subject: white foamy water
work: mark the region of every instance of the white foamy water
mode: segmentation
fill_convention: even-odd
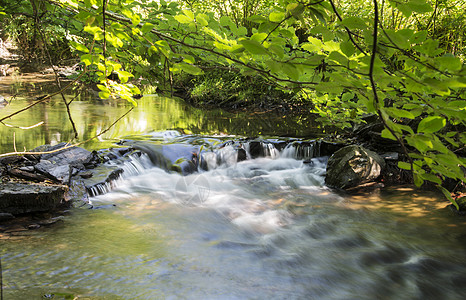
[[[220,154],[208,153],[204,158],[213,161],[208,163],[210,171],[201,172],[185,176],[172,172],[168,172],[156,167],[148,168],[143,167],[145,159],[143,156],[126,163],[124,175],[115,184],[116,188],[112,192],[92,198],[91,203],[96,206],[101,205],[114,204],[118,205],[127,201],[152,203],[153,199],[184,206],[212,209],[219,212],[234,224],[248,231],[266,233],[277,229],[292,222],[292,217],[282,206],[282,199],[297,189],[315,196],[326,194],[324,185],[325,162],[315,159],[310,163],[288,158],[260,158],[237,162],[234,153],[227,147],[221,149]],[[214,164],[218,155],[223,158],[223,164]],[[144,203],[138,203],[139,208],[144,207]]]

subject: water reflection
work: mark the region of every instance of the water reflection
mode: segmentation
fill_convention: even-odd
[[[97,140],[92,141],[84,146],[90,149],[106,148],[123,136],[161,130],[176,129],[186,133],[203,134],[217,134],[251,136],[276,136],[315,137],[322,134],[322,130],[315,124],[310,116],[286,116],[280,113],[274,112],[263,113],[258,115],[254,113],[231,113],[220,110],[214,110],[204,111],[187,105],[181,100],[159,97],[155,95],[147,95],[138,101],[138,105],[133,111]],[[7,125],[27,127],[44,121],[43,125],[32,129],[26,130],[4,126],[0,126],[0,152],[12,151],[14,147],[13,139],[15,139],[17,150],[31,149],[39,145],[71,141],[74,135],[61,96],[59,95],[46,102],[37,105],[31,109],[4,121]],[[84,93],[77,96],[70,90],[65,97],[69,101],[76,97],[71,106],[71,114],[77,128],[80,140],[89,139],[107,128],[132,106],[122,99],[110,100],[102,100],[92,93]],[[36,96],[49,93],[50,89],[55,90],[49,75],[49,82],[45,79],[35,78],[33,84],[30,78],[24,78],[15,85],[13,79],[0,79],[0,93],[7,99],[13,95],[17,94],[10,104],[0,109],[0,118],[12,113],[34,102]]]

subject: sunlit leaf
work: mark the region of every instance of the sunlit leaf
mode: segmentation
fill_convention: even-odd
[[[395,140],[397,140],[395,136],[387,129],[385,129],[387,128],[383,129],[381,133],[381,137],[389,139],[397,141]]]
[[[438,116],[431,116],[424,118],[419,124],[417,130],[418,133],[432,133],[437,131],[441,129],[446,125],[446,121],[445,118]]]
[[[398,167],[401,169],[407,170],[411,170],[411,164],[406,162],[400,161],[398,161]]]
[[[178,63],[174,66],[179,68],[185,72],[192,75],[199,75],[203,74],[203,70],[198,67],[190,64],[184,63]]]
[[[72,46],[77,50],[85,53],[89,53],[89,49],[85,46],[82,44],[72,41],[70,41],[71,46]]]
[[[257,55],[269,55],[269,53],[265,47],[261,44],[258,42],[254,40],[243,40],[239,43],[242,44],[246,50],[252,54]]]
[[[272,22],[278,23],[283,21],[285,17],[285,13],[281,12],[274,11],[269,14],[269,20]]]
[[[145,34],[149,32],[154,28],[154,24],[150,23],[146,23],[140,28],[142,29],[140,29],[143,34]]]

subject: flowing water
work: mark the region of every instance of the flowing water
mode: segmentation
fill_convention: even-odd
[[[154,167],[146,155],[132,157],[123,167],[126,171],[110,192],[91,198],[93,209],[77,208],[71,210],[59,224],[13,235],[10,239],[0,241],[4,299],[304,299],[464,299],[466,295],[463,285],[466,280],[466,219],[453,215],[437,195],[418,191],[408,187],[379,190],[364,194],[346,195],[337,194],[323,185],[326,157],[313,157],[308,150],[299,152],[291,147],[280,150],[267,146],[266,156],[237,162],[237,153],[227,146],[202,153],[209,170],[184,176]],[[141,132],[148,132],[158,121],[151,117],[165,114],[154,110],[144,120],[148,125]],[[137,129],[127,128],[133,139],[145,140],[148,135],[135,136]],[[192,139],[172,134],[178,143],[192,143]],[[207,139],[220,139],[219,132],[215,128]],[[168,105],[182,105],[175,101],[154,99]],[[217,123],[205,120],[214,129]],[[176,125],[162,125],[172,130]],[[187,137],[201,137],[196,133]]]

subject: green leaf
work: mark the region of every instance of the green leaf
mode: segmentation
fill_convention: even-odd
[[[208,24],[208,16],[204,14],[198,14],[196,17],[196,22],[202,26],[208,26],[209,22]]]
[[[221,26],[228,27],[231,25],[229,24],[233,24],[233,23],[229,17],[227,16],[222,16],[219,21],[220,21]]]
[[[251,22],[260,24],[261,23],[267,22],[267,19],[265,17],[257,15],[253,15],[247,18],[247,20]]]
[[[407,170],[411,170],[411,164],[406,162],[400,161],[398,161],[398,167],[401,169]]]
[[[268,55],[270,54],[264,46],[258,42],[254,40],[243,40],[239,42],[239,43],[244,46],[245,49],[252,54],[257,55]]]
[[[348,59],[342,54],[338,51],[333,51],[328,55],[328,59],[337,62],[342,65],[346,65],[348,61]]]
[[[432,7],[428,1],[422,0],[410,0],[409,2],[405,4],[412,12],[420,13],[421,14],[433,11]]]
[[[354,93],[348,92],[347,92],[343,94],[341,98],[342,102],[348,102],[354,98]]]
[[[425,118],[419,123],[417,131],[419,133],[432,133],[437,131],[441,129],[446,125],[446,121],[445,118],[438,116],[430,116]]]
[[[355,52],[355,47],[352,42],[348,41],[345,41],[340,44],[341,51],[348,57],[352,56]]]
[[[183,10],[183,12],[186,16],[192,20],[194,20],[194,13],[192,11],[188,10]]]
[[[454,101],[448,102],[447,105],[450,108],[461,110],[465,110],[466,108],[466,101],[464,100],[456,100]]]
[[[420,174],[420,176],[425,182],[425,180],[433,182],[437,184],[441,184],[442,182],[442,180],[438,177],[434,175],[429,173],[424,173],[426,174]]]
[[[174,65],[176,66],[175,67],[179,68],[185,72],[192,75],[200,75],[204,73],[199,67],[190,64],[184,63],[178,63]]]
[[[173,17],[176,18],[174,19],[180,23],[185,24],[191,23],[195,20],[190,19],[188,16],[184,15],[177,15]]]
[[[267,34],[265,33],[254,33],[250,38],[250,40],[254,40],[258,42],[262,42],[267,36]]]
[[[401,48],[401,49],[405,49],[410,47],[409,39],[406,39],[406,37],[403,33],[402,31],[397,31],[389,29],[388,29],[384,31],[386,33],[388,37],[390,42],[395,46]]]
[[[285,74],[290,78],[294,80],[298,80],[300,75],[300,73],[299,71],[294,64],[290,63],[282,63],[282,69]]]
[[[154,25],[150,23],[146,23],[141,27],[141,31],[144,35],[145,34],[151,31],[154,27]]]
[[[279,23],[283,21],[285,17],[285,13],[281,12],[278,12],[274,11],[269,14],[269,19],[270,21],[275,23]]]
[[[392,107],[384,108],[384,110],[391,116],[397,118],[403,118],[414,119],[415,117],[411,112],[403,109],[399,109]]]
[[[344,26],[350,29],[356,29],[365,30],[369,27],[368,26],[364,20],[362,18],[353,16],[352,17],[348,17],[342,20],[341,23]]]
[[[439,64],[441,69],[451,72],[457,72],[461,70],[463,65],[462,61],[459,57],[455,57],[451,55],[443,55],[445,56],[435,58],[435,61]]]
[[[417,187],[421,187],[424,182],[424,180],[418,175],[420,174],[414,173],[413,175],[414,183]]]
[[[137,14],[133,14],[132,19],[131,17],[131,21],[133,25],[134,26],[135,26],[139,24],[141,20],[140,16]]]
[[[82,52],[89,53],[89,49],[85,46],[82,44],[72,41],[69,42],[71,46],[77,50]]]
[[[119,78],[122,83],[126,83],[128,81],[129,77],[133,77],[135,76],[131,73],[126,71],[120,70],[115,72],[117,73]]]
[[[98,93],[99,97],[102,99],[108,99],[111,95],[111,93],[103,91],[102,91]]]
[[[381,137],[397,141],[396,137],[387,129],[385,129],[387,128],[383,129],[381,133]]]
[[[415,148],[422,153],[426,153],[429,150],[433,149],[434,147],[431,137],[425,135],[417,134],[415,135],[405,137],[408,143],[408,144]]]
[[[437,188],[439,188],[447,199],[455,206],[458,211],[459,209],[459,207],[455,200],[452,197],[450,192],[446,189],[440,185],[437,185]]]
[[[299,19],[305,10],[305,6],[303,4],[299,3],[291,3],[287,5],[286,10],[290,12],[293,16],[294,18]]]
[[[91,65],[93,60],[91,54],[86,54],[81,56],[81,61],[87,66]]]

